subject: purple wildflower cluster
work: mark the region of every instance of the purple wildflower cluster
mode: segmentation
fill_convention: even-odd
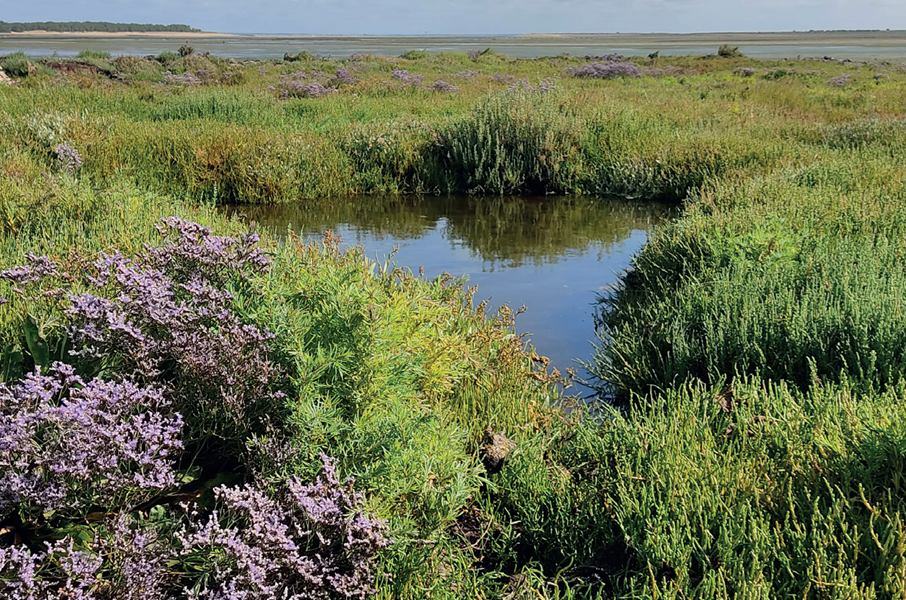
[[[396,80],[408,85],[420,85],[424,80],[424,75],[412,75],[407,70],[401,69],[393,69],[391,73],[391,77]]]
[[[0,280],[5,280],[11,282],[17,287],[13,289],[19,293],[25,293],[18,286],[24,286],[39,281],[48,277],[58,277],[61,275],[58,264],[45,256],[37,256],[32,253],[27,253],[26,258],[30,264],[16,267],[0,272]]]
[[[62,170],[70,173],[74,173],[79,170],[83,163],[82,158],[78,150],[65,141],[57,145],[54,150],[57,161]]]
[[[120,600],[169,600],[173,597],[166,593],[167,588],[173,587],[174,578],[167,564],[175,557],[168,539],[163,539],[150,527],[141,525],[128,516],[121,514],[109,520],[107,524],[108,536],[97,536],[93,546],[96,553],[106,557],[106,568],[114,576],[107,578],[111,588],[105,597]]]
[[[479,59],[482,54],[482,51],[476,49],[472,49],[467,51],[467,57],[471,60],[475,61]]]
[[[327,598],[336,595],[348,598],[366,598],[374,593],[374,575],[371,565],[378,551],[392,542],[386,536],[386,523],[366,516],[361,510],[364,496],[353,491],[351,479],[342,483],[337,476],[333,460],[322,454],[323,470],[315,484],[305,485],[294,477],[274,500],[251,486],[236,488],[219,488],[214,492],[226,510],[213,513],[206,522],[197,522],[177,535],[181,555],[201,560],[210,567],[210,582],[203,591],[199,590],[194,597],[233,600],[248,598],[272,600],[287,598],[306,599]],[[224,520],[245,523],[244,527],[223,527]]]
[[[845,87],[848,83],[852,76],[852,75],[844,73],[840,75],[829,80],[828,84],[833,87],[841,88]]]
[[[450,93],[459,91],[459,88],[447,82],[440,80],[436,80],[432,86],[431,89],[436,92],[446,93]]]
[[[489,81],[495,82],[497,83],[512,84],[516,82],[516,77],[508,73],[504,72],[505,73],[494,73],[488,77]]]
[[[352,85],[356,83],[356,80],[350,72],[349,70],[340,68],[336,70],[333,80],[339,85]]]
[[[221,508],[206,516],[193,509],[187,515],[187,522],[174,533],[174,544],[160,537],[155,531],[122,514],[107,520],[106,535],[96,535],[93,541],[77,547],[72,536],[46,546],[46,552],[35,552],[20,544],[0,549],[0,594],[7,597],[35,600],[100,600],[113,597],[119,600],[171,600],[177,597],[228,600],[321,600],[334,597],[365,599],[375,593],[373,564],[378,552],[393,541],[386,536],[386,523],[362,513],[363,496],[353,491],[353,480],[339,481],[332,458],[322,455],[323,471],[315,482],[308,486],[293,477],[272,497],[252,486],[216,488],[215,496]],[[170,565],[186,560],[192,567],[181,583]]]
[[[72,321],[68,331],[77,349],[72,354],[86,359],[112,361],[146,381],[167,382],[178,405],[196,428],[222,426],[249,427],[249,408],[272,396],[267,390],[275,370],[268,359],[270,333],[243,323],[231,308],[233,296],[221,288],[232,279],[242,283],[249,274],[265,271],[269,262],[257,246],[258,236],[251,233],[234,238],[211,235],[209,228],[174,217],[163,219],[162,234],[175,233],[175,239],[160,247],[148,247],[133,261],[118,254],[103,255],[96,262],[97,276],[87,279],[103,296],[90,292],[70,295],[70,307],[65,311]]]
[[[750,77],[755,75],[756,69],[752,67],[741,67],[734,70],[734,73],[742,77]]]
[[[171,412],[161,390],[153,387],[141,387],[129,382],[116,383],[99,380],[84,382],[69,365],[55,363],[47,375],[41,375],[40,368],[15,385],[0,384],[0,516],[23,503],[49,511],[81,511],[100,501],[111,503],[127,494],[133,500],[175,484],[174,462],[183,447],[180,439],[182,417]]]
[[[457,73],[457,77],[465,79],[470,80],[479,75],[479,72],[469,69],[470,70],[462,71]]]
[[[160,247],[147,247],[132,260],[117,253],[102,255],[91,274],[74,276],[46,257],[28,255],[28,265],[0,272],[0,279],[23,286],[50,278],[87,285],[90,291],[68,295],[68,332],[81,366],[91,370],[95,360],[120,379],[82,379],[72,366],[55,362],[47,372],[39,368],[16,383],[0,384],[0,519],[15,513],[14,534],[0,538],[0,596],[33,600],[140,600],[170,600],[187,597],[226,600],[364,598],[374,593],[376,553],[389,544],[385,523],[363,513],[364,496],[354,491],[352,480],[340,481],[333,460],[322,455],[323,472],[311,486],[293,477],[270,495],[263,487],[215,488],[220,510],[211,513],[190,509],[181,517],[169,507],[166,493],[177,489],[176,466],[185,449],[190,417],[194,418],[197,432],[249,440],[249,405],[278,397],[268,391],[275,371],[268,359],[270,333],[242,323],[233,310],[230,290],[244,287],[252,274],[265,272],[269,262],[257,245],[257,236],[218,237],[205,226],[170,217],[158,227],[166,242]],[[141,505],[163,514],[163,521],[138,523],[128,515]],[[222,411],[237,427],[229,431],[216,429]],[[62,532],[64,539],[36,550],[35,539],[58,539]],[[101,522],[85,517],[100,507],[106,513]],[[186,425],[176,408],[187,408]]]
[[[19,600],[53,600],[65,598],[72,600],[94,600],[98,597],[90,590],[96,582],[95,576],[103,564],[102,559],[87,552],[75,549],[73,538],[68,538],[52,544],[46,543],[46,552],[33,552],[26,547],[18,546],[7,548],[0,548],[0,591],[4,592],[3,597]]]
[[[584,57],[586,61],[603,62],[621,62],[625,61],[625,57],[623,55],[615,53],[608,53],[610,54],[598,55],[593,55],[589,54]],[[568,56],[568,53],[565,55]]]
[[[74,538],[68,537],[53,543],[45,542],[46,552],[36,552],[23,545],[0,547],[0,591],[2,597],[26,600],[104,600],[114,598],[121,600],[175,600],[174,596],[167,593],[167,588],[172,588],[174,579],[167,569],[167,561],[173,558],[174,552],[149,527],[136,527],[132,519],[123,514],[107,521],[108,536],[97,535],[92,543],[77,548]],[[108,575],[107,579],[99,579],[104,574]]]
[[[641,69],[633,63],[628,61],[608,61],[604,62],[594,62],[578,67],[573,67],[566,69],[567,74],[579,78],[611,79],[624,77],[637,78],[642,75]]]
[[[320,71],[314,71],[310,73],[300,70],[279,77],[277,86],[269,86],[269,89],[277,91],[280,99],[297,98],[318,98],[336,92],[338,87],[326,86],[320,82],[314,80],[319,78],[323,79],[328,78],[326,74]],[[355,81],[349,72],[343,69],[338,69],[336,78],[338,83],[354,83]],[[347,79],[345,81],[339,78]]]

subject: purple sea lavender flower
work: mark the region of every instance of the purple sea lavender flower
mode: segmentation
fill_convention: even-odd
[[[334,81],[338,84],[347,85],[352,85],[356,83],[355,79],[349,70],[340,68],[336,70],[334,77]]]
[[[756,69],[752,67],[741,67],[734,70],[734,73],[742,77],[751,77],[756,73]]]
[[[440,80],[436,80],[432,86],[432,90],[436,92],[450,93],[459,91],[458,87],[444,81]]]
[[[833,87],[843,88],[847,85],[852,76],[852,75],[844,73],[840,75],[829,80],[828,84]]]
[[[172,577],[166,563],[173,558],[174,552],[167,542],[160,540],[157,534],[150,528],[134,523],[130,517],[120,513],[108,523],[109,535],[99,537],[96,543],[97,549],[108,558],[107,568],[113,573],[114,588],[109,597],[115,597],[119,600],[167,600],[172,597],[164,591],[171,585]]]
[[[28,253],[25,258],[29,261],[28,265],[19,266],[0,272],[0,279],[9,281],[16,285],[26,285],[38,281],[47,277],[56,277],[60,276],[59,265],[48,257],[44,256],[37,256],[32,253]]]
[[[503,73],[494,73],[488,77],[489,81],[493,81],[499,83],[512,84],[516,82],[516,77],[505,72]]]
[[[61,169],[70,173],[74,173],[79,170],[83,163],[82,158],[77,149],[72,146],[66,141],[57,145],[54,151],[59,165]]]
[[[96,380],[85,383],[68,365],[56,362],[47,375],[41,375],[40,368],[15,385],[0,384],[0,515],[23,502],[46,510],[81,510],[99,501],[112,502],[125,494],[137,498],[149,495],[142,490],[161,490],[175,484],[174,462],[183,448],[180,436],[183,418],[169,411],[170,406],[159,389],[138,386],[129,382],[118,383]]]
[[[302,600],[340,596],[350,598],[365,598],[375,593],[373,563],[379,550],[392,542],[386,536],[384,522],[365,515],[361,510],[363,496],[353,491],[351,479],[341,483],[336,475],[334,462],[322,455],[323,471],[314,484],[306,485],[295,479],[290,480],[285,488],[274,498],[251,486],[215,489],[215,494],[222,506],[222,511],[213,513],[207,521],[195,522],[176,535],[181,555],[213,565],[212,584],[201,597],[220,598],[277,598],[290,597]],[[238,527],[224,527],[220,521],[243,523]]]
[[[414,75],[403,69],[393,69],[391,72],[391,77],[396,80],[408,85],[420,85],[424,79],[424,75]]]
[[[159,247],[146,246],[144,252],[131,261],[119,254],[102,255],[96,262],[97,276],[87,278],[96,290],[70,295],[70,307],[64,312],[71,320],[68,330],[74,347],[71,353],[75,356],[116,361],[125,371],[166,385],[174,401],[190,422],[192,435],[217,435],[210,430],[212,419],[224,427],[252,427],[255,421],[247,411],[269,399],[278,399],[267,390],[275,371],[269,359],[271,333],[242,322],[232,309],[233,296],[223,288],[229,284],[237,290],[248,286],[248,276],[266,271],[269,261],[257,245],[258,236],[252,233],[231,237],[212,236],[210,228],[175,218],[163,219],[159,229],[169,242]]]
[[[641,69],[631,62],[625,61],[609,61],[605,62],[595,62],[579,67],[574,67],[566,69],[567,74],[580,78],[611,79],[625,77],[636,78],[641,76]]]
[[[0,596],[19,600],[99,600],[103,598],[115,598],[119,600],[172,600],[173,596],[167,593],[167,587],[173,587],[166,563],[173,554],[166,546],[157,542],[157,537],[141,527],[133,528],[128,517],[120,514],[108,526],[109,536],[98,536],[93,544],[77,547],[75,539],[69,536],[52,544],[46,543],[46,552],[35,552],[21,544],[0,549]],[[102,570],[109,578],[99,579]]]

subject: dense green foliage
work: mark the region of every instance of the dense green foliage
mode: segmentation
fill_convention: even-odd
[[[105,22],[8,22],[0,21],[0,33],[26,32],[33,31],[68,32],[103,32],[107,33],[128,32],[167,32],[180,33],[201,31],[187,25],[177,24],[162,25],[158,24],[123,23]]]
[[[244,477],[243,463],[273,475],[313,476],[319,451],[338,457],[343,474],[354,475],[375,514],[389,519],[395,543],[383,552],[380,598],[894,598],[906,593],[903,478],[906,335],[903,318],[906,211],[904,71],[899,65],[797,61],[757,62],[738,57],[651,59],[637,79],[575,79],[565,70],[587,62],[576,58],[517,60],[489,53],[475,57],[411,53],[404,58],[363,57],[335,62],[298,54],[291,61],[241,64],[204,56],[88,57],[57,77],[39,70],[0,92],[0,254],[4,267],[21,263],[26,251],[60,258],[118,248],[132,255],[151,239],[156,218],[175,213],[233,233],[243,226],[202,207],[214,202],[305,202],[297,211],[328,203],[354,221],[359,193],[470,191],[476,194],[578,192],[671,200],[683,206],[682,216],[656,234],[600,310],[602,347],[591,366],[603,392],[621,400],[558,411],[555,394],[508,331],[509,314],[488,322],[448,280],[426,281],[339,249],[331,239],[316,247],[265,235],[275,266],[234,304],[245,320],[275,332],[273,358],[287,375],[278,433],[259,433],[235,459],[234,477]],[[50,308],[12,303],[0,309],[0,343],[20,343],[29,314],[50,332],[56,322]],[[517,445],[498,473],[483,466],[481,446],[488,431],[505,432]],[[593,224],[571,221],[548,226],[552,245],[580,234]],[[492,228],[510,208],[498,198],[475,199]],[[297,450],[292,461],[272,461],[267,438],[276,434]],[[314,81],[337,90],[314,97],[280,93]],[[457,85],[456,93],[430,84],[437,79]]]

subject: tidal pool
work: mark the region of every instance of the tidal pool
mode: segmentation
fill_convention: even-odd
[[[368,256],[382,262],[388,259],[417,273],[423,267],[426,279],[446,273],[467,279],[469,286],[478,286],[474,301],[488,300],[489,315],[505,303],[515,310],[525,305],[526,311],[516,318],[516,327],[541,355],[551,358],[551,365],[564,373],[568,367],[578,368],[580,377],[584,375],[576,359],[589,360],[593,351],[595,302],[599,294],[617,282],[619,274],[629,266],[632,255],[643,247],[652,228],[666,219],[670,211],[662,205],[614,199],[566,198],[363,198],[286,205],[226,207],[227,213],[284,232],[289,228],[314,242],[328,229],[341,237],[344,245],[361,245]]]

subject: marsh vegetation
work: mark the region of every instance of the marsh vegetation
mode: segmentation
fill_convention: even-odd
[[[3,385],[0,390],[0,585],[8,595],[40,598],[319,597],[440,598],[893,598],[906,592],[903,474],[906,335],[903,318],[906,203],[906,73],[900,65],[802,61],[757,62],[726,52],[703,58],[554,57],[522,61],[490,53],[329,59],[291,52],[290,60],[241,63],[193,53],[38,62],[16,55],[18,82],[0,89],[0,339]],[[334,200],[352,214],[362,195],[465,193],[494,207],[502,194],[581,194],[673,203],[683,212],[655,234],[598,309],[600,347],[589,367],[604,401],[566,406],[553,380],[512,333],[512,311],[489,315],[447,276],[429,280],[368,259],[329,236],[316,245],[225,217],[216,205],[284,203],[312,207]],[[588,234],[583,219],[549,230],[552,245]]]

